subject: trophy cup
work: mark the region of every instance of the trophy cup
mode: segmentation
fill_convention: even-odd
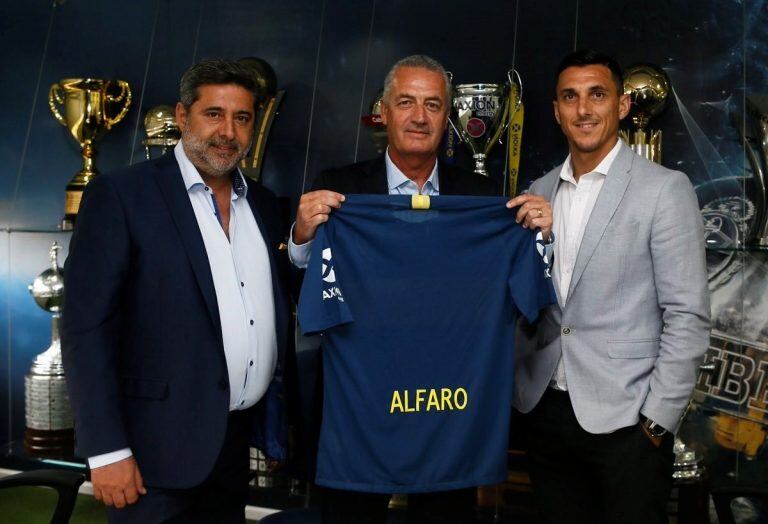
[[[141,141],[145,148],[145,152],[147,161],[151,158],[150,149],[157,146],[161,151],[161,155],[166,153],[168,148],[176,145],[179,141],[181,137],[181,132],[176,122],[174,108],[167,105],[160,105],[152,108],[148,111],[144,119],[144,125],[147,138]]]
[[[25,379],[25,387],[26,429],[24,437],[24,450],[31,455],[42,456],[65,457],[72,455],[74,446],[74,423],[68,396],[62,363],[59,327],[61,309],[64,291],[62,274],[58,265],[57,256],[60,246],[54,241],[50,250],[51,267],[40,274],[28,288],[39,307],[52,313],[52,340],[48,349],[36,357]]]
[[[630,95],[632,104],[630,114],[635,129],[630,136],[629,132],[623,129],[619,132],[622,139],[640,156],[657,163],[661,163],[661,144],[662,134],[661,130],[653,130],[646,132],[646,128],[650,119],[659,114],[665,106],[671,89],[668,75],[660,68],[651,64],[639,64],[628,68],[625,72],[623,81],[624,93]]]
[[[378,154],[381,155],[387,147],[388,139],[386,128],[381,115],[381,108],[383,96],[383,89],[378,92],[373,101],[370,108],[370,113],[361,117],[362,123],[369,129],[371,139]]]
[[[472,152],[475,163],[475,172],[488,177],[485,165],[485,160],[488,154],[508,125],[510,120],[509,115],[517,112],[522,99],[522,86],[520,77],[516,70],[512,69],[506,73],[510,84],[461,84],[454,87],[453,106],[456,113],[455,121],[448,119],[456,133]]]
[[[253,145],[247,157],[242,160],[240,167],[243,174],[255,180],[259,180],[263,166],[263,157],[265,152],[267,140],[279,106],[285,94],[285,90],[277,90],[277,77],[272,67],[265,60],[255,57],[244,57],[237,61],[251,69],[259,91],[255,123],[255,137]]]
[[[66,187],[65,214],[61,229],[68,230],[73,228],[84,188],[97,173],[93,162],[95,142],[107,131],[124,118],[131,104],[131,93],[127,82],[120,80],[114,81],[86,78],[71,78],[62,80],[52,85],[49,92],[49,106],[57,121],[68,129],[82,149],[83,167],[70,181]],[[63,116],[57,106],[64,106]]]

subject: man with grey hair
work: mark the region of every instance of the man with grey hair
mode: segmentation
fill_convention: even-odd
[[[278,247],[281,237],[277,201],[269,190],[249,182],[236,168],[250,146],[254,131],[256,85],[248,69],[234,61],[208,60],[196,64],[183,75],[176,117],[183,136],[173,153],[95,178],[86,189],[71,243],[65,274],[67,290],[62,330],[62,351],[76,425],[78,454],[88,458],[95,497],[107,504],[109,522],[196,522],[243,523],[249,477],[249,446],[257,446],[272,460],[286,457],[282,381],[288,336],[289,302],[282,283],[288,261],[279,262]]]
[[[413,194],[490,196],[500,194],[496,184],[491,180],[440,162],[437,155],[448,120],[451,103],[451,88],[448,76],[440,63],[425,55],[413,55],[398,61],[386,76],[381,109],[389,144],[386,152],[382,157],[321,173],[315,181],[313,189],[301,197],[289,245],[289,254],[294,265],[304,268],[308,265],[311,244],[318,226],[327,221],[331,212],[341,207],[345,194],[371,193],[376,194],[409,195]],[[468,523],[473,521],[475,489],[409,494],[408,523]],[[389,494],[365,493],[327,488],[323,494],[323,523],[385,523]],[[516,219],[526,228],[540,228],[543,238],[548,239],[552,222],[551,207],[543,197],[523,194],[507,203],[508,207],[520,206]],[[326,397],[323,402],[330,406],[336,400]]]

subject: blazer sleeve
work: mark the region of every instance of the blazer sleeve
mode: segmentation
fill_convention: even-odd
[[[121,324],[125,319],[122,309],[124,285],[129,277],[130,242],[123,208],[111,177],[102,175],[90,182],[84,194],[64,271],[65,295],[62,319],[62,354],[77,435],[77,450],[81,456],[93,456],[128,447],[121,409],[118,371]]]
[[[703,223],[694,189],[686,176],[680,172],[672,172],[660,190],[653,216],[650,242],[654,279],[664,327],[661,334],[659,355],[650,379],[650,390],[640,413],[675,432],[694,386],[698,369],[709,343],[710,307],[704,245]]]

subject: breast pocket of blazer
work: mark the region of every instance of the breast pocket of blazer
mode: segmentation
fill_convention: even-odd
[[[154,400],[160,400],[165,399],[168,395],[168,384],[166,380],[137,377],[123,377],[122,389],[124,394],[129,397]]]
[[[623,340],[607,341],[608,349],[608,354],[610,358],[617,359],[631,359],[654,358],[658,356],[660,348],[660,338],[655,338],[651,339]]]

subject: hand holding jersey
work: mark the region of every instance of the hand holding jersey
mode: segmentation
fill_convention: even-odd
[[[328,220],[329,215],[333,209],[338,209],[346,197],[342,194],[326,190],[318,190],[306,193],[302,195],[298,206],[295,225],[292,232],[292,240],[297,244],[304,244],[314,238],[317,227]]]

